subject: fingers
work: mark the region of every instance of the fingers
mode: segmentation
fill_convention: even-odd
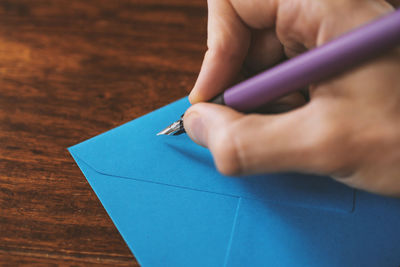
[[[199,75],[195,85],[189,96],[190,103],[195,103],[208,100],[224,90],[231,85],[240,69],[247,53],[250,42],[250,31],[242,22],[229,2],[221,0],[210,0],[208,3],[208,41],[207,39],[208,50],[205,55]]]
[[[278,62],[282,58],[283,50],[289,57],[294,56],[310,48],[323,43],[359,24],[387,11],[389,4],[384,5],[377,2],[366,2],[354,15],[343,18],[344,14],[353,14],[356,7],[352,1],[341,2],[338,4],[334,1],[306,1],[251,0],[247,1],[233,0],[208,0],[209,15],[208,22],[208,50],[204,58],[200,73],[193,89],[189,96],[191,104],[209,100],[232,85],[237,79],[237,75],[244,65],[252,72],[258,72],[265,69]]]
[[[266,13],[260,13],[256,16],[253,16],[255,5],[250,10],[248,5],[242,7],[241,2],[231,3],[226,0],[209,0],[208,5],[209,14],[208,21],[208,50],[205,55],[199,75],[194,87],[188,98],[192,104],[210,99],[226,89],[237,81],[237,76],[242,68],[244,61],[246,61],[245,67],[251,73],[258,72],[267,68],[281,60],[283,55],[283,48],[276,36],[274,29],[267,29],[253,30],[253,35],[248,25],[262,28],[267,25],[273,26],[276,4],[270,6],[260,1],[253,1],[259,6],[262,11],[270,11]],[[243,16],[249,18],[244,25],[242,18]],[[274,4],[277,1],[269,1]],[[270,18],[265,21],[265,17]],[[251,18],[256,18],[256,20],[251,20]]]
[[[216,166],[220,172],[227,175],[246,174],[285,171],[295,171],[324,174],[330,174],[341,169],[341,160],[335,153],[336,139],[330,137],[338,138],[342,135],[333,130],[333,124],[325,123],[317,112],[313,112],[313,107],[309,105],[295,111],[280,115],[245,115],[223,106],[206,103],[202,103],[192,106],[186,113],[184,119],[185,130],[193,140],[201,145],[208,147],[213,155]]]

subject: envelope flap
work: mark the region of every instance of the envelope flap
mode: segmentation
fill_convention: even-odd
[[[227,195],[267,201],[274,201],[294,205],[350,212],[353,208],[353,190],[326,177],[295,174],[270,174],[238,178],[229,178],[218,173],[215,169],[211,155],[208,150],[193,143],[186,135],[174,136],[155,136],[162,127],[173,121],[189,107],[188,100],[184,98],[160,109],[70,148],[71,153],[100,173],[109,175],[111,180],[115,176],[191,189]]]

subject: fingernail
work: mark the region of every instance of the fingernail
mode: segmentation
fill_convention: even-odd
[[[198,102],[199,102],[198,95],[196,92],[197,91],[192,90],[189,95],[189,97],[188,95],[189,101],[192,105]]]
[[[192,104],[196,103],[194,102],[195,100],[195,96],[193,92],[194,91],[191,91],[188,97],[190,103]]]
[[[184,127],[186,131],[193,141],[194,141],[200,145],[205,146],[207,142],[206,137],[206,129],[205,129],[203,121],[200,115],[196,112],[190,112],[187,114],[185,114],[184,119]]]

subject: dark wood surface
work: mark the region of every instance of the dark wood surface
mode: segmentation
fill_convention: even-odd
[[[206,0],[166,0],[87,0],[83,1],[67,0],[0,0],[0,266],[56,265],[91,266],[138,266],[134,258],[77,166],[65,148],[70,146],[145,114],[187,94],[193,85],[206,47]]]

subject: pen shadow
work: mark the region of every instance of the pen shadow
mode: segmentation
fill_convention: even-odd
[[[191,151],[190,149],[186,149],[176,145],[169,143],[165,143],[165,145],[172,149],[176,152],[180,154],[186,158],[191,159],[191,160],[199,163],[207,167],[215,168],[214,165],[214,163],[211,156],[208,156],[203,153],[202,154],[198,153],[191,153]]]

